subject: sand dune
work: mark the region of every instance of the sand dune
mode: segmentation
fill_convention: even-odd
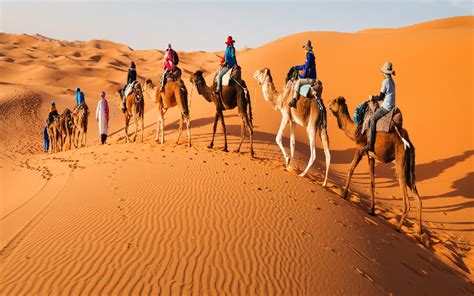
[[[240,50],[238,58],[251,93],[254,113],[256,159],[250,161],[246,142],[242,154],[221,152],[223,141],[221,132],[216,137],[215,150],[207,149],[214,117],[214,106],[200,97],[188,81],[191,73],[201,68],[208,77],[217,69],[222,52],[180,52],[180,63],[190,96],[193,148],[175,144],[178,112],[171,108],[166,115],[166,142],[163,146],[153,142],[157,113],[152,102],[146,99],[145,142],[124,144],[122,116],[113,93],[125,80],[130,58],[137,63],[140,79],[150,78],[157,81],[161,72],[162,50],[139,51],[110,41],[92,40],[87,42],[54,40],[43,36],[0,34],[0,170],[2,178],[0,220],[0,286],[4,295],[74,294],[112,295],[123,294],[286,295],[355,294],[359,295],[410,294],[469,295],[473,293],[473,181],[472,64],[474,17],[457,17],[396,29],[369,29],[357,33],[311,32],[284,37],[258,48]],[[302,44],[309,38],[316,45],[318,74],[324,85],[323,98],[327,101],[340,95],[345,96],[351,109],[380,88],[381,77],[377,70],[386,59],[396,66],[397,102],[404,114],[404,123],[417,149],[417,178],[425,209],[424,219],[431,246],[426,248],[419,243],[413,229],[415,221],[411,214],[401,234],[394,230],[402,205],[392,165],[377,165],[377,218],[366,215],[368,190],[367,166],[363,163],[354,176],[351,203],[339,197],[354,149],[330,114],[329,131],[333,161],[328,189],[321,189],[323,152],[318,149],[316,162],[308,178],[300,178],[284,169],[282,155],[273,140],[281,118],[263,101],[261,91],[251,76],[257,68],[270,67],[277,87],[281,89],[288,68],[303,61]],[[87,147],[50,155],[42,154],[41,130],[51,100],[55,100],[60,110],[74,107],[74,88],[81,87],[94,110],[100,89],[107,91],[111,105],[111,137],[108,145],[97,145],[96,122],[92,116]],[[230,151],[237,146],[241,122],[235,110],[225,112]],[[297,127],[297,170],[303,168],[309,153],[305,131]]]

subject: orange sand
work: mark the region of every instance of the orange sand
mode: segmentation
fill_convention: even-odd
[[[221,53],[181,53],[181,65],[191,101],[193,148],[174,144],[178,110],[171,109],[166,116],[166,145],[154,143],[156,112],[152,102],[146,101],[145,142],[124,144],[122,116],[112,92],[124,82],[130,58],[137,63],[140,79],[151,78],[156,82],[161,72],[161,50],[133,51],[126,46],[107,41],[70,42],[53,40],[40,36],[0,34],[0,171],[2,176],[0,218],[0,293],[5,295],[72,294],[198,294],[303,295],[336,294],[340,295],[421,294],[459,295],[473,293],[473,171],[473,43],[474,17],[455,17],[397,29],[367,30],[352,34],[329,32],[307,32],[286,37],[257,48],[240,52],[238,58],[251,93],[254,113],[256,160],[249,160],[248,146],[244,145],[242,154],[221,152],[222,134],[217,135],[215,151],[205,148],[210,139],[215,106],[206,102],[189,83],[189,74],[199,69],[210,75],[216,69]],[[420,245],[413,232],[414,211],[400,234],[393,229],[403,206],[392,165],[377,165],[377,218],[366,215],[368,196],[367,166],[363,161],[354,176],[351,203],[339,197],[354,148],[329,114],[329,135],[332,149],[331,184],[327,190],[321,189],[323,152],[318,149],[316,162],[308,178],[300,178],[284,169],[282,156],[273,141],[281,118],[263,101],[260,88],[251,77],[257,68],[270,67],[278,90],[282,88],[285,73],[291,65],[301,63],[304,56],[301,45],[310,38],[316,46],[318,74],[324,85],[323,98],[327,101],[341,95],[346,97],[351,111],[370,94],[378,92],[382,78],[378,70],[385,60],[393,61],[396,71],[397,103],[404,113],[404,123],[417,150],[416,176],[424,207],[424,226],[432,241],[429,249]],[[87,147],[51,155],[42,153],[42,127],[50,101],[54,98],[60,111],[74,106],[74,89],[80,86],[94,112],[100,89],[108,93],[111,109],[111,137],[108,145],[98,145],[97,124],[92,115]],[[241,122],[236,110],[225,112],[231,150],[237,145]],[[297,154],[299,169],[303,168],[309,153],[305,131],[297,127]]]

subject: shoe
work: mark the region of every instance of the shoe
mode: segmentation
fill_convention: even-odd
[[[288,106],[289,104],[289,107],[296,108],[297,100],[298,99],[294,98],[289,102]]]
[[[165,92],[165,88],[166,87],[162,86],[161,85],[160,92]]]

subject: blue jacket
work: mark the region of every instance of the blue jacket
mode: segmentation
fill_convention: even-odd
[[[307,51],[306,56],[306,61],[304,65],[294,66],[298,70],[303,70],[303,74],[299,77],[302,78],[308,78],[315,79],[317,78],[317,74],[315,61],[315,57],[312,51]]]
[[[232,68],[233,66],[237,64],[236,56],[235,54],[235,50],[234,46],[228,45],[225,51],[225,64],[228,68]]]
[[[76,91],[76,103],[78,106],[85,102],[85,100],[83,92],[79,91]]]

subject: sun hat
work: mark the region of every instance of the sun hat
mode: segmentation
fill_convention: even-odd
[[[235,40],[233,40],[232,36],[228,36],[227,39],[227,41],[225,43],[228,45],[235,43]]]
[[[395,70],[394,72],[393,67],[391,62],[385,62],[382,68],[380,68],[380,71],[385,74],[395,75]]]

